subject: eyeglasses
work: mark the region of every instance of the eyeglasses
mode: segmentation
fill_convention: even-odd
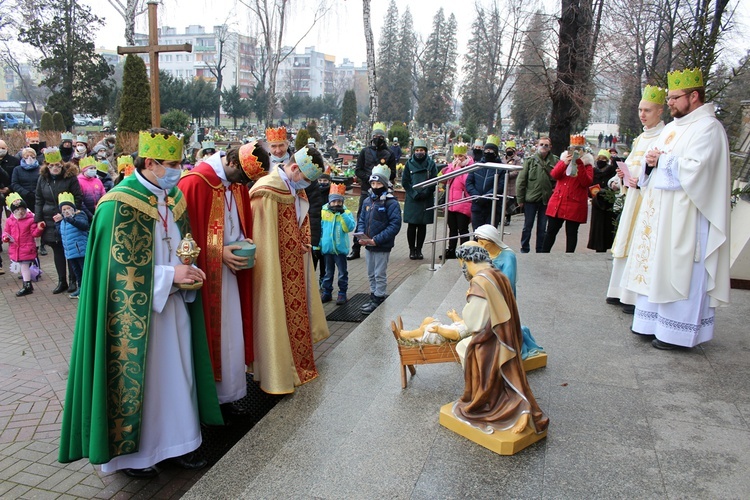
[[[689,92],[676,96],[668,96],[666,99],[667,102],[673,102],[684,96],[691,94],[693,92]]]
[[[542,148],[549,148],[552,146],[549,144],[539,144],[539,147]]]

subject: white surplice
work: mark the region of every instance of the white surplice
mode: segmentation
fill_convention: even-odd
[[[221,381],[216,382],[219,404],[236,401],[246,396],[247,388],[242,313],[237,277],[226,265],[222,263],[221,334]],[[224,246],[245,238],[241,230],[238,210],[236,201],[228,188],[230,184],[227,180],[221,161],[221,153],[217,152],[206,161],[214,170],[225,188],[224,233]],[[231,210],[227,211],[227,206],[231,206]]]
[[[687,115],[676,119],[666,126],[652,146],[662,151],[657,167],[647,176],[644,169],[638,184],[645,187],[622,282],[626,288],[638,294],[632,330],[645,334],[653,334],[662,341],[690,348],[713,337],[714,307],[729,302],[729,151],[727,137],[722,125],[716,120],[713,104],[705,104]]]
[[[104,473],[126,468],[142,469],[152,466],[168,458],[180,456],[195,450],[202,444],[192,355],[191,326],[186,304],[195,300],[195,291],[181,291],[173,286],[174,266],[181,264],[175,253],[182,236],[172,214],[165,205],[165,192],[147,181],[136,171],[133,175],[157,197],[159,211],[163,216],[167,215],[167,232],[161,220],[155,223],[153,256],[155,262],[152,307],[148,336],[143,392],[142,425],[138,452],[116,457],[100,467]],[[170,249],[166,241],[169,236]]]

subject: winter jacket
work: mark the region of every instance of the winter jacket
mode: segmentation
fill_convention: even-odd
[[[367,192],[370,187],[369,180],[373,167],[380,164],[384,164],[390,168],[391,172],[389,179],[392,183],[396,175],[396,163],[398,162],[386,145],[380,149],[376,149],[375,146],[369,146],[362,149],[358,157],[355,169],[355,174],[358,179],[361,188],[361,192]]]
[[[105,194],[105,190],[101,180],[97,177],[89,178],[82,173],[78,175],[78,179],[82,194],[82,198],[83,206],[85,206],[87,211],[93,214],[95,212],[96,206],[100,198]]]
[[[566,174],[567,164],[559,160],[550,174],[557,182],[547,207],[545,215],[575,222],[586,223],[588,214],[588,188],[591,184],[593,179],[593,167],[589,164],[585,165],[580,158],[576,160],[578,167],[577,176],[571,177]]]
[[[103,173],[99,171],[97,171],[97,176],[100,180],[102,183],[105,190],[106,191],[108,191],[114,187],[114,182],[112,178],[109,174],[110,173]]]
[[[59,222],[56,223],[57,227],[63,246],[66,259],[83,258],[85,256],[90,224],[88,218],[84,212],[80,211],[76,211],[73,217],[64,218]]]
[[[2,234],[3,240],[9,237],[8,254],[11,260],[16,262],[29,261],[36,259],[37,255],[37,248],[34,238],[39,237],[43,232],[34,221],[34,213],[27,210],[26,217],[19,220],[12,215],[7,218],[4,230]]]
[[[40,172],[40,167],[29,168],[23,163],[13,170],[11,182],[11,189],[19,194],[23,199],[29,208],[35,206],[35,198],[36,188]]]
[[[77,208],[83,210],[90,219],[92,217],[82,205],[82,192],[77,178],[79,169],[71,163],[63,164],[63,168],[57,179],[52,178],[47,165],[43,165],[40,170],[40,174],[36,189],[35,222],[43,221],[47,224],[41,240],[46,243],[55,243],[60,241],[53,216],[60,213],[58,197],[61,192],[68,192],[73,194]]]
[[[512,197],[516,197],[516,180],[519,175],[520,170],[516,170],[508,172],[508,177],[507,196]],[[513,158],[503,157],[503,164],[516,165],[516,166],[521,165],[521,160],[516,156],[511,157]]]
[[[554,187],[555,181],[551,176],[551,172],[553,168],[559,160],[557,156],[549,152],[546,158],[542,158],[537,154],[532,155],[523,162],[523,168],[519,174],[516,187],[517,201],[519,204],[528,202],[533,203],[541,203],[546,204],[551,196]]]
[[[496,172],[499,174],[497,194],[502,197],[504,185],[504,172],[493,168],[485,167],[468,174],[466,182],[466,188],[469,194],[473,196],[490,196],[490,198],[484,199],[474,199],[472,202],[472,212],[481,212],[491,209],[492,201],[491,196],[493,192],[494,182],[494,176]]]
[[[403,218],[404,222],[411,224],[429,224],[433,223],[433,210],[429,210],[434,204],[434,193],[437,185],[415,189],[413,186],[424,181],[437,177],[437,167],[433,159],[426,155],[422,161],[418,161],[412,156],[407,162],[404,168],[402,179],[402,185],[406,194],[404,206]]]
[[[309,203],[308,216],[310,225],[311,237],[311,245],[315,248],[320,246],[321,230],[321,210],[327,199],[327,195],[324,197],[320,189],[319,185],[317,181],[311,183],[305,190]]]
[[[0,159],[0,166],[8,176],[9,182],[8,187],[12,179],[12,174],[14,170],[21,162],[14,156],[9,154],[7,154]]]
[[[363,233],[375,241],[375,246],[364,247],[370,251],[389,252],[394,247],[395,239],[401,228],[401,211],[399,203],[390,192],[378,197],[370,190],[369,197],[364,200],[357,226],[357,232]]]
[[[466,198],[470,196],[466,188],[466,180],[469,174],[465,174],[446,181],[447,197],[447,202],[452,202]],[[453,204],[448,206],[448,211],[461,213],[469,218],[471,215],[471,200]],[[444,175],[451,173],[458,169],[467,167],[475,163],[471,157],[467,157],[467,165],[461,166],[454,161],[452,164],[446,167],[442,171]]]
[[[348,253],[350,247],[348,234],[354,230],[356,225],[354,217],[349,209],[345,209],[343,213],[335,213],[329,210],[327,203],[321,210],[322,228],[320,241],[321,253],[326,254],[340,255]]]

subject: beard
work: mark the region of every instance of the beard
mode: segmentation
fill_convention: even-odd
[[[468,270],[466,263],[462,264],[461,270],[465,279],[470,282],[473,277]]]

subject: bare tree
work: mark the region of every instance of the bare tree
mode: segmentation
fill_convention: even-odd
[[[127,46],[131,46],[135,45],[135,20],[137,16],[147,11],[146,2],[143,0],[125,0],[125,3],[121,0],[108,0],[108,3],[118,12],[125,22],[125,38]]]
[[[228,17],[223,24],[214,28],[215,35],[216,53],[212,61],[204,61],[206,67],[215,79],[217,92],[220,97],[223,89],[223,71],[227,66],[229,57],[236,56],[236,38],[233,46],[231,42],[232,33],[228,24]],[[215,126],[220,127],[221,99],[219,100],[215,116]]]
[[[370,0],[363,0],[363,19],[366,43],[368,75],[369,100],[370,104],[370,113],[369,117],[370,123],[369,131],[372,125],[376,122],[378,115],[378,100],[376,80],[376,65],[374,45],[374,41],[371,24],[371,17]]]
[[[5,68],[10,70],[18,77],[20,84],[20,90],[27,103],[31,104],[33,110],[35,123],[39,123],[39,114],[36,105],[35,92],[39,89],[38,85],[30,80],[30,75],[22,71],[22,66],[16,56],[18,50],[13,50],[8,46],[7,42],[3,42],[3,46],[0,52],[0,60]]]

